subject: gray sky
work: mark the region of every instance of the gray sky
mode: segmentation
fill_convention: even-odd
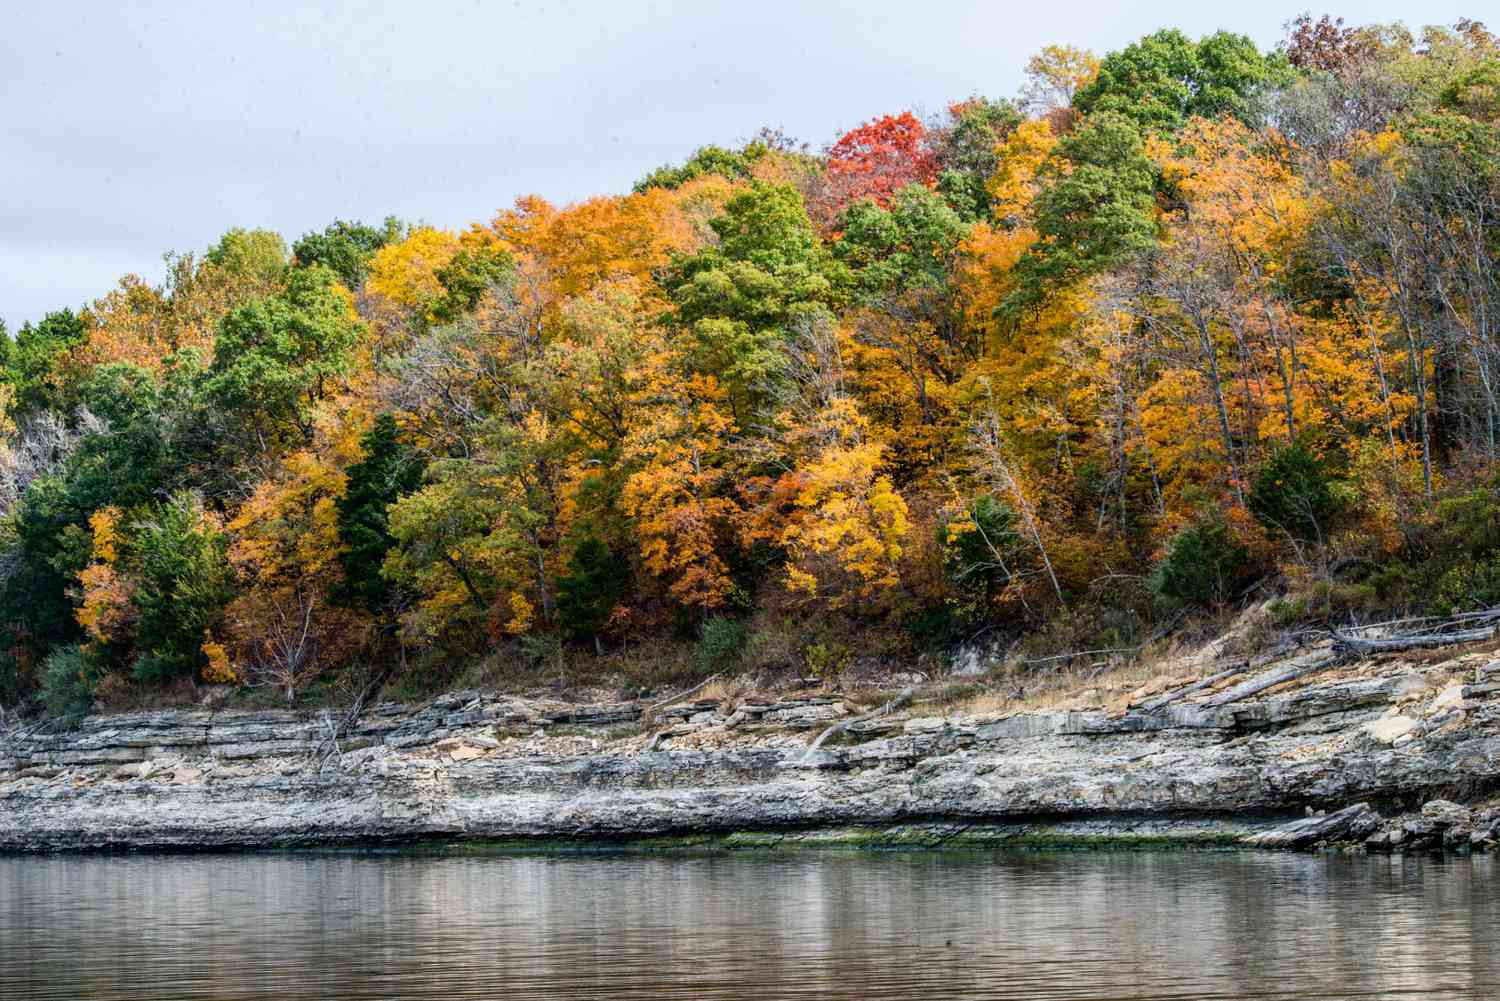
[[[200,251],[231,225],[275,228],[291,240],[338,217],[374,221],[391,214],[452,227],[483,219],[530,191],[557,202],[624,190],[656,165],[681,160],[702,143],[740,141],[767,124],[821,146],[863,119],[908,108],[935,110],[967,95],[1012,96],[1028,55],[1048,43],[1071,43],[1103,53],[1162,26],[1177,26],[1194,38],[1221,28],[1247,33],[1268,49],[1310,0],[1274,0],[1248,5],[1174,1],[1145,5],[1106,0],[1012,3],[941,0],[562,0],[519,2],[242,2],[7,0],[0,47],[0,315],[13,329],[48,310],[92,301],[129,271],[159,281],[164,250]],[[1484,3],[1381,1],[1340,5],[1349,24],[1404,19],[1410,24],[1449,23]]]

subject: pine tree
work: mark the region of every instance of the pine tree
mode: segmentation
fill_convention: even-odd
[[[400,441],[395,418],[387,412],[376,418],[374,426],[361,440],[363,458],[348,469],[346,493],[338,502],[338,534],[342,549],[340,556],[345,575],[342,599],[376,611],[387,598],[390,587],[381,574],[381,567],[394,541],[388,529],[388,506],[402,496],[415,490],[421,480],[423,465],[411,448]]]

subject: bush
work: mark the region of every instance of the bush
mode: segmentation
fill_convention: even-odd
[[[1249,508],[1259,521],[1268,528],[1303,541],[1322,542],[1327,536],[1330,525],[1342,507],[1334,489],[1334,480],[1322,461],[1298,442],[1275,451],[1256,473],[1248,501]]]
[[[88,713],[92,705],[94,690],[102,673],[98,661],[77,645],[59,649],[50,654],[43,663],[41,675],[40,698],[49,715],[74,723]]]
[[[1458,552],[1477,558],[1500,552],[1500,490],[1493,486],[1479,486],[1471,491],[1441,500],[1437,506],[1437,519],[1438,531],[1433,540],[1433,548],[1439,555]]]
[[[1462,563],[1449,569],[1438,582],[1435,601],[1438,608],[1445,612],[1456,613],[1493,607],[1500,604],[1500,554],[1487,560]]]
[[[744,622],[716,615],[704,622],[696,652],[696,658],[700,671],[708,673],[738,664],[743,655],[749,638],[749,630]]]
[[[1212,517],[1201,520],[1182,529],[1168,542],[1165,553],[1150,578],[1151,589],[1161,597],[1179,604],[1219,605],[1228,597],[1244,574],[1249,562],[1249,552],[1220,517]]]
[[[804,663],[806,668],[812,675],[825,680],[832,678],[847,667],[852,657],[851,652],[846,644],[835,641],[811,643],[804,651]]]

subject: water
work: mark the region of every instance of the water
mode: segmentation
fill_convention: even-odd
[[[1500,873],[1489,857],[1449,860],[1223,853],[805,854],[781,856],[660,857],[656,856],[436,857],[381,855],[0,858],[0,999],[84,999],[294,999],[741,999],[1203,999],[1500,998]]]

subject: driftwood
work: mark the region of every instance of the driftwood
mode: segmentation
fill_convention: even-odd
[[[1131,647],[1107,648],[1091,650],[1076,651],[1036,658],[1023,659],[1019,662],[1019,666],[1033,666],[1063,660],[1070,660],[1101,655],[1108,655],[1137,652],[1141,647],[1133,646]]]
[[[1026,667],[1061,661],[1070,661],[1082,658],[1102,655],[1107,656],[1125,655],[1134,656],[1146,647],[1167,635],[1184,616],[1185,611],[1180,611],[1141,642],[1132,646],[1074,651],[1037,658],[1027,658],[1019,661],[1017,666]],[[1107,661],[1096,665],[1095,677],[1099,672],[1099,668],[1107,665]]]
[[[1336,649],[1348,654],[1363,655],[1412,649],[1431,648],[1489,640],[1496,636],[1496,630],[1493,626],[1443,632],[1433,632],[1394,636],[1365,638],[1341,633],[1337,630],[1330,629]]]
[[[1212,687],[1229,678],[1242,673],[1249,669],[1248,663],[1240,663],[1194,683],[1140,703],[1137,708],[1148,712],[1162,708],[1198,692]]]
[[[840,722],[824,730],[808,748],[803,757],[804,763],[834,734],[846,730],[849,726],[880,717],[900,708],[912,700],[917,691],[916,686],[908,686],[899,694],[876,710]]]
[[[327,710],[322,714],[326,732],[312,755],[317,761],[318,772],[322,772],[330,760],[336,756],[342,760],[342,753],[338,742],[357,724],[370,700],[378,695],[394,672],[393,668],[388,667],[376,673],[362,689],[336,724]],[[404,649],[401,664],[405,667]]]
[[[1209,707],[1218,707],[1239,701],[1286,682],[1294,680],[1323,669],[1338,660],[1334,655],[1326,655],[1291,665],[1283,669],[1254,677],[1208,700],[1203,704]]]
[[[655,713],[698,692],[721,675],[715,673],[691,688],[664,700],[648,706],[643,712],[642,719],[644,723],[649,724],[654,717]],[[673,727],[668,727],[654,733],[642,753],[655,751],[660,741]]]
[[[669,698],[651,705],[647,707],[643,714],[643,719],[649,721],[655,713],[698,692],[720,676],[719,673],[715,673],[694,686]]]
[[[1413,649],[1431,648],[1484,641],[1497,636],[1496,623],[1500,623],[1500,607],[1445,617],[1420,617],[1399,619],[1348,627],[1343,630],[1329,628],[1336,650],[1347,655],[1364,655]]]

